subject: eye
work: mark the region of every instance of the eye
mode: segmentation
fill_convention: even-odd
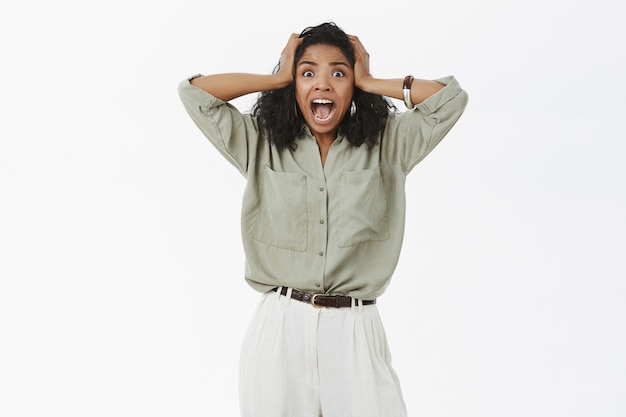
[[[344,75],[343,71],[337,70],[336,70],[332,72],[332,76],[335,77],[344,77]]]
[[[306,77],[312,77],[314,75],[312,71],[308,70],[306,70],[305,72],[304,70],[303,76]]]

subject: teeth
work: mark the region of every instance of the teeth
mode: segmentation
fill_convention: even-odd
[[[317,99],[313,100],[313,103],[318,104],[332,104],[333,102],[329,100],[323,99]]]
[[[314,118],[317,122],[322,123],[326,122],[330,120],[332,116],[332,114],[327,117],[328,118],[323,119],[315,115]]]

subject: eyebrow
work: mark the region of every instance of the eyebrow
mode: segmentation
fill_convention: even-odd
[[[329,66],[344,66],[349,67],[349,66],[346,62],[340,61],[334,61],[329,63]],[[298,66],[307,65],[315,66],[319,66],[319,64],[315,62],[311,61],[303,61],[299,63]]]

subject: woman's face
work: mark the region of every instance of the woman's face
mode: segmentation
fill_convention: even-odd
[[[296,64],[295,71],[295,80],[296,100],[306,122],[314,136],[318,139],[326,138],[335,139],[342,120],[351,104],[354,86],[354,73],[349,61],[337,46],[317,44],[308,47]]]

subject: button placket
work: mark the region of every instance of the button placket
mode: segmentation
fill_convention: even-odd
[[[327,210],[327,187],[323,180],[321,180],[318,187],[319,193],[319,205],[317,205],[318,210],[318,223],[320,227],[317,234],[319,240],[316,240],[319,246],[318,256],[322,274],[320,278],[321,281],[315,283],[315,287],[319,289],[323,289],[323,277],[326,266],[326,248],[328,244],[328,232],[326,219],[328,215]]]

